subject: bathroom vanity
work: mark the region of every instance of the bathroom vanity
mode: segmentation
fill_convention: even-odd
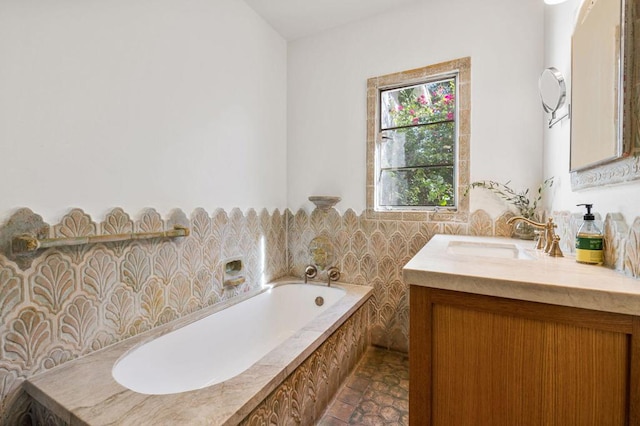
[[[410,289],[410,425],[640,425],[640,282],[603,267],[577,264],[572,257],[554,258],[536,251],[530,243],[506,238],[437,235],[404,267],[404,277]]]

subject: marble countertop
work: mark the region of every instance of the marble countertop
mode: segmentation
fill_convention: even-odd
[[[108,424],[129,425],[151,424],[158,425],[231,425],[239,423],[243,419],[335,331],[366,301],[373,290],[369,287],[339,283],[333,284],[348,291],[345,296],[275,349],[266,355],[243,373],[222,383],[197,390],[165,395],[145,395],[127,389],[114,380],[111,373],[114,363],[129,350],[166,333],[218,311],[230,304],[212,306],[180,319],[60,366],[30,378],[25,383],[25,389],[39,403],[69,424],[104,425]]]
[[[536,302],[625,314],[640,315],[640,280],[636,280],[603,266],[578,264],[573,256],[551,257],[535,249],[532,242],[508,238],[447,235],[436,235],[403,268],[404,279],[407,284]],[[527,259],[492,257],[489,251],[472,255],[454,253],[449,248],[451,242],[467,242],[480,247],[484,244],[497,244],[516,245]]]

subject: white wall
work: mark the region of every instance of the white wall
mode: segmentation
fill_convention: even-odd
[[[0,0],[0,220],[17,207],[28,207],[54,223],[71,207],[81,207],[97,221],[112,207],[120,206],[130,213],[137,213],[144,207],[154,207],[163,215],[176,206],[188,214],[196,207],[282,208],[286,206],[286,42],[243,2],[235,0],[55,0]]]
[[[640,181],[576,191],[572,191],[569,172],[570,138],[570,123],[566,119],[562,123],[544,131],[545,146],[544,155],[544,176],[556,176],[558,184],[555,189],[550,204],[550,210],[568,210],[574,212],[582,212],[584,208],[575,206],[580,203],[593,203],[595,211],[599,212],[604,216],[608,212],[621,212],[629,223],[640,214]],[[545,6],[545,67],[554,66],[565,75],[570,90],[571,72],[571,35],[573,31],[574,21],[581,0],[571,0],[557,6]]]
[[[340,195],[344,199],[337,207],[343,211],[348,207],[360,212],[365,209],[366,117],[366,80],[370,77],[411,69],[466,56],[472,57],[471,180],[491,179],[504,182],[510,180],[515,188],[536,187],[542,181],[542,111],[537,90],[537,80],[542,69],[543,51],[543,5],[541,0],[490,0],[479,2],[464,0],[434,0],[361,21],[289,43],[288,76],[288,206],[294,210],[302,206],[311,206],[306,200],[309,195]],[[472,192],[471,209],[484,208],[494,215],[502,212],[506,206],[480,189]]]

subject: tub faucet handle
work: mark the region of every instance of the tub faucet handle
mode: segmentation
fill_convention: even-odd
[[[329,286],[330,287],[332,281],[334,282],[339,280],[341,275],[339,270],[335,267],[332,267],[327,270],[328,287]]]
[[[312,265],[308,265],[305,269],[304,278],[304,284],[308,283],[308,279],[312,279],[316,277],[317,273],[317,269],[316,267]]]

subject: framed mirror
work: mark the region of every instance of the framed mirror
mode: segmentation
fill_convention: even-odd
[[[635,159],[630,157],[634,151],[634,135],[633,126],[637,126],[638,100],[632,96],[638,81],[633,71],[635,59],[635,40],[631,39],[638,36],[631,30],[640,0],[583,0],[578,12],[572,38],[571,127],[570,170],[572,174],[572,188],[577,189],[640,178],[640,171],[633,172]]]

